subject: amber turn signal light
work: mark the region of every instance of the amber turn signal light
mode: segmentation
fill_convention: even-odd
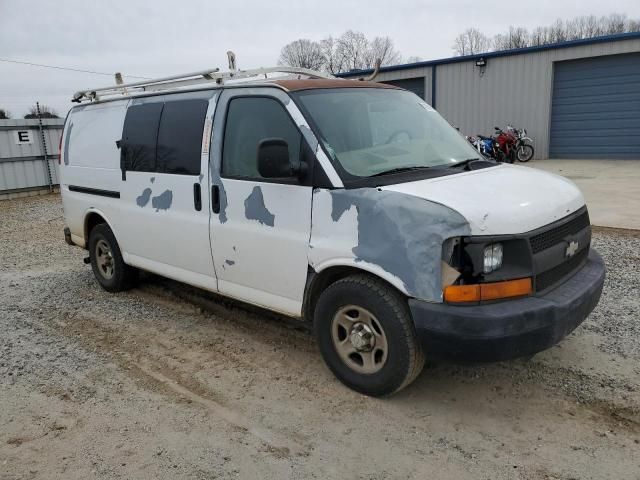
[[[532,293],[532,282],[531,278],[523,278],[521,279],[481,284],[459,285],[451,285],[444,288],[444,297],[445,301],[453,303],[470,302],[475,302],[522,296],[528,295]]]

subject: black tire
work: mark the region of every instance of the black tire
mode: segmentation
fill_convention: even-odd
[[[95,226],[91,231],[89,237],[89,253],[92,269],[98,283],[106,290],[110,292],[118,292],[127,290],[133,287],[136,283],[138,271],[134,268],[129,266],[124,263],[120,249],[113,233],[107,224],[103,223]],[[100,257],[105,258],[102,254],[107,247],[110,251],[111,263],[110,275],[101,264]]]
[[[337,378],[348,387],[358,392],[375,397],[393,394],[410,384],[420,373],[424,365],[424,356],[421,345],[417,337],[406,299],[397,291],[386,283],[366,274],[356,274],[337,281],[331,285],[321,294],[315,307],[314,320],[315,333],[323,359]],[[335,319],[342,310],[349,309],[352,305],[372,313],[379,324],[385,337],[387,350],[384,362],[375,373],[366,374],[356,371],[342,359],[335,346],[332,331]]]
[[[523,162],[528,162],[533,157],[534,153],[534,149],[531,145],[525,144],[518,146],[517,154],[516,154],[518,161]]]

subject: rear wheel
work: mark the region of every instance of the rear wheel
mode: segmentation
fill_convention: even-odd
[[[103,223],[95,226],[91,231],[89,237],[89,254],[93,272],[99,284],[106,290],[110,292],[117,292],[126,290],[133,287],[137,278],[137,270],[125,264],[116,239],[108,225]]]
[[[534,154],[534,150],[532,146],[531,145],[523,144],[525,145],[520,145],[517,150],[517,157],[518,161],[523,162],[528,162],[532,158]]]
[[[358,274],[341,279],[330,286],[321,294],[316,306],[314,318],[314,327],[321,353],[328,366],[340,381],[354,390],[372,396],[388,395],[400,390],[412,382],[423,368],[424,360],[422,349],[417,337],[405,298],[396,290],[379,280],[369,276]]]

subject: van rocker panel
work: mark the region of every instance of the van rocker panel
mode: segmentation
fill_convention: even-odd
[[[408,300],[416,329],[424,345],[426,354],[466,361],[500,361],[530,355],[551,347],[565,337],[583,322],[599,301],[605,279],[605,268],[601,256],[592,249],[584,266],[558,287],[543,295],[480,305],[467,306],[444,304],[435,304],[413,299]]]

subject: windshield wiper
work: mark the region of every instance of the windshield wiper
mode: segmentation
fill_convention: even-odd
[[[374,177],[386,175],[391,174],[401,173],[404,172],[431,168],[428,166],[413,166],[411,167],[403,167],[395,168],[377,173],[369,176],[370,177]]]
[[[465,167],[470,163],[474,161],[481,160],[481,158],[475,157],[459,161],[449,165],[447,165],[447,168],[456,168]]]

